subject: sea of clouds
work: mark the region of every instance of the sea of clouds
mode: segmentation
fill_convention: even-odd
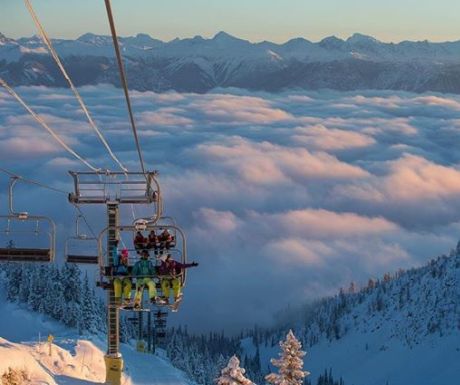
[[[459,237],[460,201],[460,97],[455,95],[397,93],[380,91],[351,92],[321,91],[317,92],[255,93],[226,89],[202,95],[173,93],[131,92],[142,148],[149,169],[158,169],[167,214],[173,216],[188,234],[189,259],[199,261],[201,266],[190,272],[182,310],[175,322],[188,324],[195,330],[226,328],[232,330],[258,322],[269,322],[275,310],[333,293],[353,281],[365,284],[370,277],[376,278],[388,271],[420,265],[455,246]],[[84,170],[84,166],[61,149],[54,141],[3,89],[0,93],[0,165],[21,175],[42,181],[70,192],[72,187],[68,169]],[[69,90],[40,87],[19,87],[17,91],[69,145],[97,166],[115,169],[115,165],[86,122]],[[99,126],[115,152],[131,170],[139,170],[136,150],[130,129],[122,91],[111,86],[85,86],[81,92]],[[72,232],[74,211],[63,195],[29,186],[17,187],[16,204],[29,211],[52,216],[58,224],[59,246]],[[104,227],[103,208],[83,207],[95,229]],[[2,211],[6,211],[6,190],[8,178],[3,175],[0,179]],[[123,214],[123,220],[132,223],[128,208]],[[145,216],[149,211],[138,209],[137,214]]]

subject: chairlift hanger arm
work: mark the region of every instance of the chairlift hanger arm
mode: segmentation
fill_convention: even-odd
[[[11,176],[9,182],[9,214],[18,217],[25,214],[27,217],[28,215],[27,213],[23,213],[15,212],[13,208],[13,193],[14,187],[18,181],[19,179],[19,177],[15,176]]]

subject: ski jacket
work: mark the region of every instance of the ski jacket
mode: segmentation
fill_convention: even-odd
[[[141,259],[135,263],[133,270],[133,276],[150,276],[155,275],[155,268],[153,264],[150,260]]]
[[[158,272],[159,270],[159,275],[169,275],[174,276],[180,273],[182,269],[186,269],[187,268],[197,266],[193,263],[187,264],[183,264],[174,260],[171,260],[168,265],[165,261],[162,261],[160,266],[159,267]]]
[[[142,247],[146,246],[147,242],[147,239],[145,237],[141,235],[137,235],[134,239],[134,243],[133,241],[135,247]]]
[[[155,247],[158,243],[159,245],[159,237],[157,235],[153,234],[149,234],[148,239],[148,243],[150,247]]]
[[[165,231],[159,236],[159,240],[163,242],[172,242],[173,240],[173,236],[167,231]]]
[[[130,267],[126,264],[122,263],[121,259],[118,256],[118,262],[115,264],[114,262],[113,271],[113,275],[122,276],[130,275],[129,274]]]
[[[130,268],[128,265],[123,263],[118,252],[118,248],[117,246],[113,246],[112,250],[113,262],[113,275],[124,276],[128,275],[129,273]]]

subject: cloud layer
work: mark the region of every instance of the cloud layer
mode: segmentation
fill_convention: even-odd
[[[164,94],[133,92],[132,96],[144,155],[149,168],[158,169],[167,213],[175,218],[188,234],[190,257],[201,262],[200,267],[190,272],[183,309],[176,322],[187,322],[195,329],[245,326],[269,320],[273,312],[288,303],[295,304],[332,292],[354,280],[364,282],[385,272],[419,264],[455,245],[458,236],[460,213],[460,153],[457,144],[460,139],[460,100],[459,96],[379,92],[343,93],[328,91],[278,94],[248,93],[238,90],[218,90],[205,95],[168,93]],[[64,151],[4,92],[0,90],[0,160],[2,166],[69,191],[72,187],[66,170],[85,168]],[[18,91],[73,148],[99,167],[116,169],[67,90],[38,87],[19,87]],[[130,169],[138,169],[137,156],[129,127],[122,92],[109,86],[87,86],[81,90],[95,118],[115,152]],[[29,211],[53,216],[59,224],[60,244],[71,233],[73,213],[64,196],[30,187],[19,187],[15,204]],[[104,227],[102,208],[84,209],[96,230]],[[3,211],[6,210],[6,177],[1,177]],[[123,214],[123,221],[132,222],[128,208]],[[139,216],[149,215],[145,208],[136,210]]]

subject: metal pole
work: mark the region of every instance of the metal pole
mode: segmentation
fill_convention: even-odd
[[[113,285],[113,280],[111,280],[107,298],[108,318],[107,322],[108,340],[108,346],[107,353],[105,357],[106,369],[106,384],[115,385],[121,385],[121,378],[123,367],[123,360],[119,348],[119,308],[117,307]],[[107,265],[109,269],[113,266],[114,258],[112,251],[119,238],[119,233],[118,229],[119,223],[119,211],[118,204],[108,203],[107,206],[108,226],[107,237],[108,259]]]

